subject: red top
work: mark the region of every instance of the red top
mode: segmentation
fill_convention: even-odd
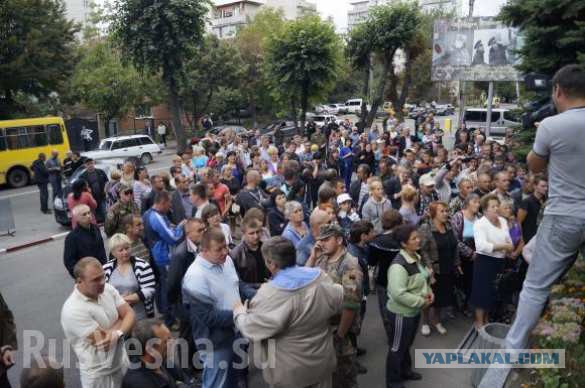
[[[91,209],[92,215],[92,223],[97,225],[95,217],[95,211],[97,207],[97,203],[90,192],[83,192],[78,200],[75,200],[72,193],[69,194],[67,198],[67,205],[70,212],[72,211],[75,206],[82,204],[87,205]],[[72,216],[72,228],[76,228],[76,221]]]

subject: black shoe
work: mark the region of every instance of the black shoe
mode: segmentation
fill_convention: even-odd
[[[52,211],[48,209],[47,210],[43,210],[42,213],[47,214],[52,214]]]
[[[422,375],[416,372],[412,371],[409,372],[401,376],[403,380],[414,380],[412,381],[422,380]]]
[[[368,373],[368,369],[364,366],[361,363],[357,362],[357,366],[358,374],[366,374]]]
[[[357,350],[357,357],[360,357],[366,354],[367,352],[367,350],[363,348],[358,347]]]

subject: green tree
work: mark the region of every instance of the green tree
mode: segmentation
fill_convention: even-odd
[[[518,27],[523,36],[524,44],[518,52],[521,61],[517,68],[524,72],[537,72],[552,75],[559,69],[565,65],[573,63],[585,63],[585,2],[568,0],[510,0],[502,9],[498,17],[509,26]]]
[[[284,25],[284,20],[282,11],[267,7],[258,12],[250,23],[238,31],[238,33],[234,42],[239,52],[245,66],[240,76],[240,92],[247,102],[252,118],[253,125],[257,126],[257,116],[258,110],[266,112],[270,112],[274,111],[276,102],[271,95],[269,88],[269,81],[265,69],[265,64],[267,48],[267,44],[269,37],[276,34],[282,30]]]
[[[394,59],[398,49],[403,49],[408,63],[409,59],[417,56],[420,49],[420,37],[417,33],[421,23],[421,15],[416,2],[398,2],[390,4],[374,7],[363,28],[365,36],[370,38],[368,42],[361,43],[366,46],[363,50],[364,54],[369,49],[375,56],[376,61],[380,63],[381,68],[378,82],[375,86],[371,109],[364,124],[368,127],[372,125],[377,110],[383,103],[386,92],[387,80],[390,79],[394,90],[390,91],[393,96],[393,103],[397,104],[399,98],[404,99],[406,95],[398,97],[396,89],[397,85],[394,70]]]
[[[16,94],[29,96],[34,100],[48,99],[53,92],[60,92],[73,70],[75,62],[74,52],[76,44],[75,34],[80,28],[66,18],[64,4],[56,0],[1,0],[0,5],[0,118],[8,118],[24,108],[15,101]]]
[[[370,75],[373,68],[373,58],[374,42],[371,38],[371,24],[366,23],[362,23],[353,28],[350,34],[346,51],[347,57],[349,57],[352,68],[356,71],[361,72],[362,82],[362,89],[361,91],[362,103],[360,115],[360,122],[366,122],[368,113],[367,106],[367,102],[370,91]]]
[[[71,83],[71,97],[88,107],[103,114],[107,133],[108,135],[110,121],[115,118],[119,118],[141,103],[148,101],[153,102],[152,98],[147,99],[147,91],[154,86],[152,80],[146,80],[131,64],[123,63],[120,52],[107,41],[92,42],[85,49],[81,60],[76,67]]]
[[[225,40],[221,40],[213,35],[207,35],[201,44],[191,48],[189,58],[185,64],[185,76],[181,84],[181,96],[186,110],[190,111],[193,120],[191,124],[193,128],[199,128],[200,120],[205,113],[209,113],[209,109],[215,95],[222,88],[237,89],[243,64],[237,49]]]
[[[323,96],[332,88],[341,62],[341,52],[340,41],[331,23],[323,22],[319,17],[311,15],[287,23],[282,31],[271,37],[268,43],[267,68],[275,92],[291,99],[291,105],[295,106],[298,99],[301,112],[301,131],[304,131],[307,110],[310,100]]]
[[[209,3],[207,0],[118,0],[114,8],[113,25],[116,37],[131,60],[139,70],[145,69],[154,74],[160,73],[162,79],[168,90],[169,106],[171,111],[173,127],[177,138],[177,147],[179,152],[183,151],[186,146],[186,136],[181,123],[181,108],[179,96],[179,86],[190,51],[189,47],[203,40],[205,21]]]

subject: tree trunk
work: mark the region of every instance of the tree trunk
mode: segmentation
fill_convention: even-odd
[[[368,59],[364,76],[364,80],[362,92],[362,100],[361,111],[359,116],[361,121],[365,123],[368,115],[367,104],[368,94],[369,96],[370,81],[371,61]]]
[[[169,106],[171,113],[172,124],[174,129],[177,143],[177,153],[180,154],[185,150],[186,146],[186,140],[185,133],[182,126],[181,119],[181,111],[178,92],[178,87],[176,81],[173,76],[166,76],[167,85],[169,89]]]
[[[395,111],[399,120],[402,119],[403,115],[402,107],[404,106],[406,99],[408,95],[410,86],[412,81],[412,73],[411,68],[407,60],[406,65],[406,69],[407,69],[405,73],[404,80],[401,90],[400,95],[397,102],[393,102]]]
[[[249,105],[249,110],[251,115],[252,123],[253,128],[257,128],[257,121],[256,102],[256,98],[254,94],[252,94],[250,98]]]
[[[294,95],[292,95],[291,98],[291,107],[292,119],[294,122],[295,133],[299,134],[299,129],[298,125],[297,114],[296,100]]]
[[[300,132],[301,136],[304,136],[305,130],[306,113],[308,105],[308,97],[309,99],[308,92],[309,94],[308,90],[309,86],[307,81],[305,83],[302,88],[301,97],[301,125]]]
[[[382,101],[383,101],[387,78],[389,73],[392,69],[392,63],[395,51],[383,57],[383,68],[379,83],[372,104],[371,109],[367,117],[366,128],[370,128],[375,120],[375,114]]]

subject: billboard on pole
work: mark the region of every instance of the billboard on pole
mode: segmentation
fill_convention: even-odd
[[[519,62],[515,50],[519,49],[520,41],[517,29],[507,27],[493,18],[480,18],[455,19],[449,20],[444,19],[436,21],[434,25],[432,67],[432,81],[452,81],[456,80],[475,81],[516,81],[521,79],[521,74],[513,67]]]

